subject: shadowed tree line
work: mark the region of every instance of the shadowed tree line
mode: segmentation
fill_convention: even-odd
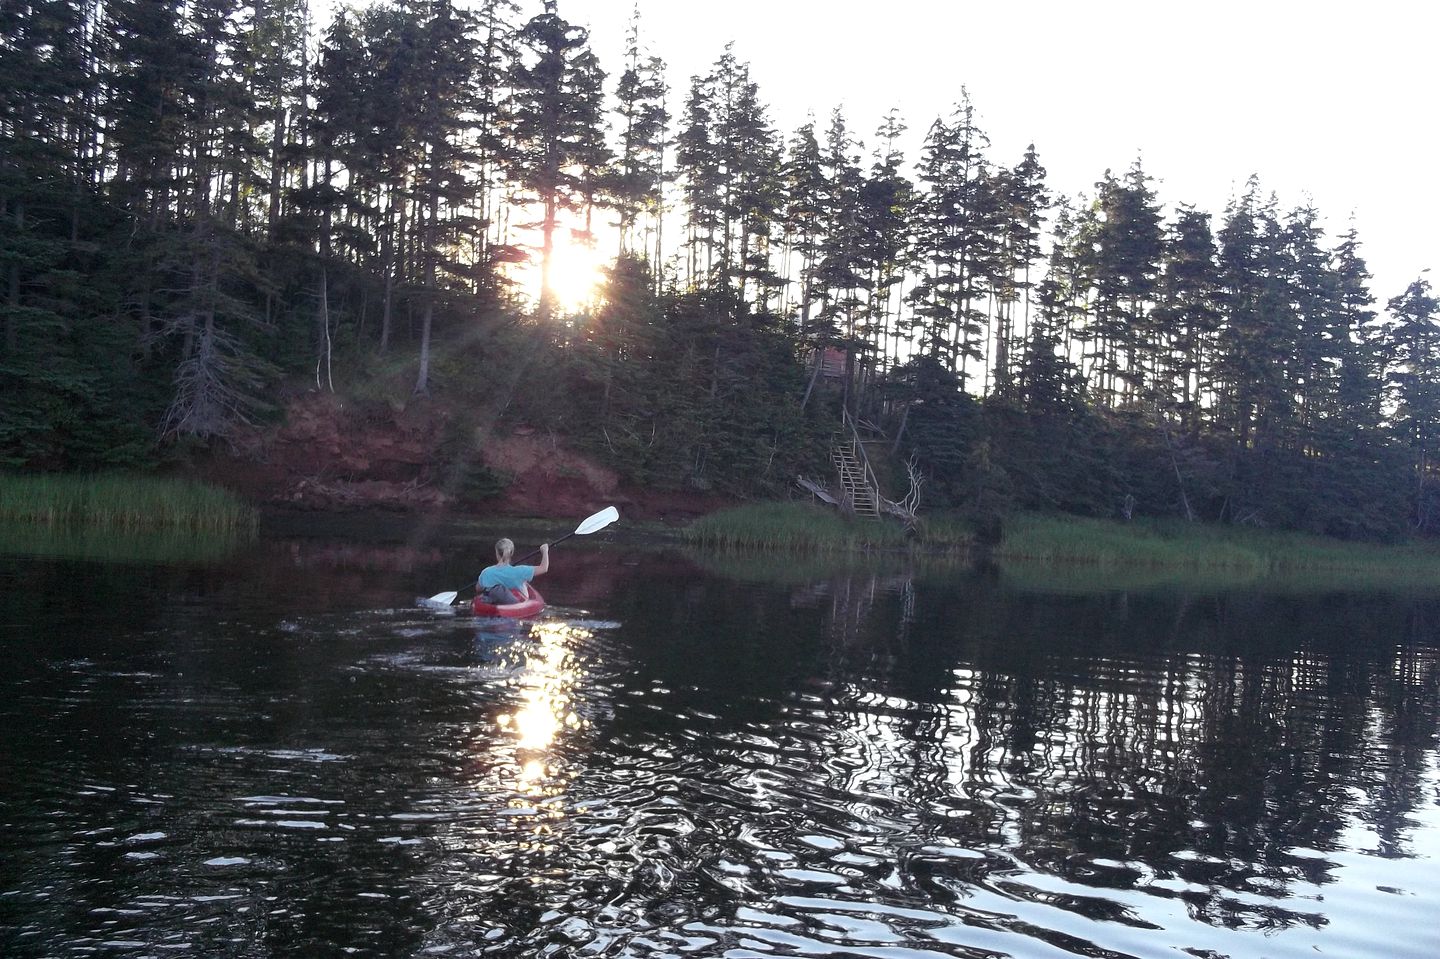
[[[1380,538],[1434,528],[1440,365],[1436,295],[1422,277],[1378,309],[1355,229],[1331,237],[1313,207],[1283,208],[1254,178],[1219,216],[1160,199],[1140,161],[1073,197],[1054,196],[1034,146],[1017,158],[995,157],[968,95],[928,127],[919,157],[903,156],[904,121],[892,110],[864,145],[840,110],[789,133],[776,129],[748,65],[728,46],[709,69],[674,91],[635,17],[613,74],[554,4],[411,2],[344,9],[318,27],[305,1],[52,0],[6,4],[0,14],[0,458],[30,470],[141,465],[274,416],[276,388],[430,393],[472,404],[487,423],[524,420],[560,431],[642,483],[760,495],[785,489],[797,471],[820,472],[841,405],[883,431],[896,458],[912,457],[928,478],[925,506],[957,505],[983,517],[1017,507],[1106,515],[1171,515]],[[552,292],[557,248],[577,243],[616,256],[602,297],[578,312]],[[525,263],[542,279],[533,299],[516,282]],[[539,370],[544,389],[521,388]]]

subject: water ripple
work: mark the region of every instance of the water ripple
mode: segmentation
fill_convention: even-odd
[[[1439,886],[1436,733],[1440,725],[1440,659],[1429,639],[1365,656],[1300,649],[1269,656],[1142,649],[1011,658],[993,634],[952,643],[953,620],[903,622],[866,647],[859,615],[846,619],[842,645],[787,604],[765,632],[731,621],[724,646],[705,638],[681,596],[658,623],[562,618],[498,627],[400,609],[219,627],[205,634],[150,632],[142,642],[44,660],[4,687],[0,717],[13,769],[0,791],[7,854],[0,869],[0,946],[13,955],[79,956],[97,952],[485,956],[1139,957],[1346,954],[1368,957],[1435,954],[1426,908]],[[866,603],[901,602],[882,590]]]

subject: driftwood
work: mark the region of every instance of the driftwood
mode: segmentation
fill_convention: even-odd
[[[909,482],[909,491],[899,502],[889,500],[881,496],[880,501],[882,510],[905,521],[907,527],[913,527],[917,521],[917,514],[920,501],[920,491],[927,479],[918,467],[915,454],[913,453],[905,465]]]
[[[814,481],[804,477],[796,477],[796,484],[826,504],[839,507],[840,502],[824,488]]]

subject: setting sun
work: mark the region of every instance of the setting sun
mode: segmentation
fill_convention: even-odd
[[[550,274],[550,284],[556,307],[562,313],[574,313],[590,305],[597,299],[610,258],[600,250],[595,238],[579,230],[561,228],[556,231]],[[530,267],[527,286],[533,298],[539,301],[542,268],[538,251]]]

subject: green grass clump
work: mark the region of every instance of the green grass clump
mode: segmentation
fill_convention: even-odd
[[[907,543],[904,531],[898,524],[853,519],[833,509],[805,503],[772,502],[747,505],[706,515],[689,526],[683,534],[688,541],[708,547],[799,550],[819,552],[876,548],[883,549],[904,547]]]
[[[971,521],[956,513],[950,512],[921,513],[919,518],[917,531],[920,544],[930,549],[961,549],[975,545],[976,535],[974,525]]]
[[[190,480],[116,474],[64,475],[0,476],[0,520],[54,526],[85,526],[127,530],[162,529],[184,529],[198,531],[253,530],[257,522],[255,510],[228,491]]]

